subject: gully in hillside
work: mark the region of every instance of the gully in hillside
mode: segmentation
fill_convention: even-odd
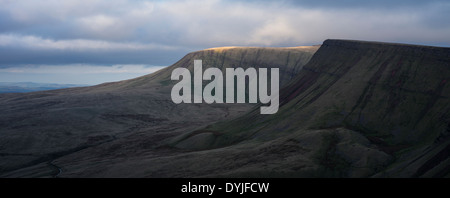
[[[261,114],[274,114],[278,111],[279,105],[279,68],[271,68],[271,79],[270,86],[270,96],[267,89],[268,85],[267,79],[268,77],[267,68],[259,68],[259,77],[255,68],[249,68],[245,70],[242,68],[226,68],[226,103],[235,103],[235,91],[237,94],[237,103],[245,103],[246,99],[245,94],[246,85],[245,81],[248,76],[249,87],[248,98],[249,103],[257,103],[257,93],[259,90],[259,101],[264,104],[268,104],[270,101],[270,106],[261,106]],[[193,83],[194,94],[193,103],[202,103],[204,101],[209,104],[216,102],[217,103],[223,103],[223,74],[221,70],[213,67],[206,69],[203,74],[202,64],[202,60],[194,60],[194,76]],[[177,68],[172,71],[171,80],[180,80],[172,89],[171,94],[172,101],[177,104],[184,102],[185,103],[192,103],[191,90],[191,72],[186,68]],[[202,93],[203,84],[203,80],[212,80],[210,83],[205,86]],[[182,80],[179,79],[182,75]],[[214,80],[211,79],[214,75]]]

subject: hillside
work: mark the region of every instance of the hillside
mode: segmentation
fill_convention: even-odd
[[[449,49],[432,47],[355,41],[327,40],[291,82],[280,91],[281,104],[280,111],[273,115],[260,115],[257,106],[251,111],[234,119],[191,130],[187,130],[171,137],[158,139],[146,139],[147,147],[160,142],[160,146],[145,151],[145,146],[137,144],[136,138],[121,139],[58,158],[53,163],[63,168],[62,177],[449,177],[449,101],[448,97],[449,57]]]
[[[235,120],[213,125],[176,140],[173,144],[177,147],[193,149],[203,149],[222,148],[232,145],[241,145],[254,143],[258,145],[267,144],[280,149],[279,153],[287,152],[292,161],[281,162],[272,168],[282,170],[276,171],[261,167],[251,169],[259,174],[276,175],[308,175],[351,177],[385,176],[414,177],[422,176],[433,177],[441,177],[449,174],[450,114],[450,87],[448,83],[450,79],[450,49],[433,47],[355,41],[327,40],[294,80],[280,92],[280,109],[277,114],[269,116],[259,115],[257,110]],[[214,138],[202,139],[201,148],[191,143],[208,133],[214,134]],[[247,174],[247,171],[240,171],[239,174]],[[264,156],[264,152],[256,152]]]
[[[0,144],[2,177],[257,177],[449,177],[450,171],[450,94],[450,48],[345,40],[327,40],[320,46],[288,48],[240,48],[236,47],[214,48],[191,53],[173,65],[153,74],[130,80],[89,87],[23,94],[0,94],[0,106],[6,112],[0,116],[1,135]],[[174,105],[170,99],[170,89],[173,82],[168,80],[172,70],[178,67],[186,67],[192,71],[194,59],[202,59],[204,67],[217,67],[223,69],[229,67],[280,67],[280,110],[274,115],[261,115],[257,105],[217,104],[213,105],[197,104]]]
[[[209,67],[216,67],[224,69],[228,67],[255,67],[259,65],[263,67],[280,67],[280,74],[283,78],[281,87],[296,75],[312,56],[319,46],[312,47],[274,48],[245,48],[233,47],[209,49],[191,53],[187,55],[175,64],[152,74],[134,79],[95,86],[19,94],[0,94],[0,107],[3,111],[0,115],[0,176],[7,177],[50,177],[59,173],[58,167],[53,161],[59,158],[91,149],[101,151],[103,146],[114,143],[127,142],[119,146],[119,151],[127,154],[153,151],[157,147],[162,144],[162,140],[211,124],[220,120],[229,119],[248,110],[253,106],[246,104],[233,105],[219,104],[210,105],[204,104],[188,105],[184,104],[176,105],[171,101],[170,95],[171,85],[177,82],[170,81],[171,70],[178,67],[186,67],[192,70],[194,59],[203,59],[204,68]],[[111,150],[101,157],[114,157],[122,154]]]

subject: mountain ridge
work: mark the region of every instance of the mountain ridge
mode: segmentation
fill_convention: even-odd
[[[450,128],[449,111],[449,87],[447,83],[449,79],[450,48],[446,48],[339,40],[326,40],[296,78],[280,91],[280,110],[276,115],[268,116],[259,115],[256,111],[234,120],[213,125],[192,134],[213,133],[217,135],[207,143],[202,143],[205,147],[192,146],[196,136],[186,136],[189,138],[174,141],[173,145],[183,148],[206,150],[214,148],[220,148],[258,139],[263,142],[297,133],[300,135],[309,131],[317,131],[330,138],[336,136],[331,134],[351,133],[361,135],[359,140],[366,139],[367,144],[379,151],[378,156],[382,156],[384,162],[375,166],[386,166],[398,157],[396,153],[422,145],[432,151],[430,155],[438,153],[448,153],[448,148],[444,146],[449,144],[448,132]],[[339,175],[352,170],[346,169],[332,172]],[[292,117],[304,118],[296,123]],[[408,167],[412,169],[425,165],[417,165]],[[344,154],[344,158],[353,158],[347,154]],[[356,169],[354,173],[346,173],[360,175]],[[396,174],[406,176],[405,172]],[[424,154],[425,158],[433,158]],[[414,176],[426,174],[423,172]]]
[[[197,58],[204,59],[204,67],[214,67],[223,68],[240,66],[246,68],[258,65],[250,65],[256,54],[268,54],[277,53],[279,57],[261,57],[262,62],[270,62],[275,66],[283,66],[288,63],[290,69],[280,73],[289,77],[300,70],[294,68],[303,66],[309,59],[318,47],[311,47],[306,50],[284,50],[256,48],[241,48],[237,50],[230,50],[225,53],[216,53],[205,50],[188,54],[173,65],[148,75],[128,80],[101,84],[94,86],[18,94],[0,94],[0,107],[4,110],[0,117],[1,136],[0,159],[0,172],[9,172],[35,166],[41,167],[40,171],[32,172],[33,175],[48,172],[48,163],[59,157],[100,145],[135,134],[139,134],[143,131],[150,131],[145,138],[139,138],[136,142],[141,142],[146,139],[160,139],[160,134],[152,131],[170,131],[163,135],[168,137],[206,125],[218,120],[227,119],[246,111],[254,105],[247,104],[237,104],[231,105],[219,104],[175,105],[170,98],[170,90],[175,81],[170,80],[171,71],[178,67],[186,67],[193,68],[193,60]],[[207,57],[213,54],[218,60]],[[244,57],[240,52],[248,52]],[[163,143],[155,142],[157,146]],[[287,57],[293,61],[287,61]]]
[[[450,133],[449,80],[450,48],[339,40],[326,40],[316,52],[313,48],[303,52],[293,49],[287,51],[270,49],[259,50],[234,48],[201,51],[190,53],[171,66],[155,73],[134,79],[90,87],[24,94],[0,96],[0,105],[5,111],[0,120],[0,126],[6,130],[1,133],[2,177],[43,177],[47,176],[70,177],[448,177]],[[248,106],[189,104],[173,105],[168,97],[172,82],[166,81],[175,67],[193,68],[193,59],[203,59],[205,67],[217,67],[222,69],[230,67],[285,67],[280,76],[283,85],[280,91],[280,111],[274,115],[259,115],[259,106]],[[44,142],[52,144],[63,139],[63,145],[42,146]],[[56,174],[53,167],[58,167],[64,171]],[[61,126],[55,129],[55,122]]]

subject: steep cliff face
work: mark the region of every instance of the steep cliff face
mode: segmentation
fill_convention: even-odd
[[[356,41],[327,40],[303,69],[280,93],[281,108],[277,114],[268,116],[258,114],[256,110],[235,120],[216,124],[205,129],[196,131],[181,140],[177,139],[173,145],[183,148],[198,149],[210,149],[256,141],[266,142],[289,136],[324,136],[320,144],[305,147],[301,144],[314,159],[322,159],[308,165],[314,164],[331,171],[329,175],[350,176],[383,176],[428,176],[448,174],[448,168],[450,108],[450,64],[450,49],[432,47]],[[206,136],[202,133],[213,133],[215,138],[201,139],[199,135]],[[401,164],[402,168],[386,170],[387,165],[394,167]],[[354,144],[362,146],[361,148],[352,147],[346,148],[347,144]],[[202,141],[196,145],[193,140]],[[361,162],[360,159],[366,159],[370,161]],[[304,143],[301,138],[296,140]],[[378,159],[373,162],[368,159]],[[435,171],[427,175],[431,170]],[[331,158],[335,160],[325,160]]]
[[[448,128],[450,105],[449,101],[450,86],[448,82],[450,78],[450,49],[418,46],[350,41],[327,40],[311,62],[303,68],[303,72],[283,92],[281,98],[284,108],[290,110],[295,109],[295,115],[306,117],[306,121],[310,120],[309,127],[318,128],[324,128],[344,126],[381,138],[393,144],[414,144],[425,140],[432,141]],[[314,106],[315,113],[307,116],[301,112],[308,111],[309,106]]]
[[[303,118],[302,125],[311,129],[325,129],[342,127],[356,131],[363,135],[375,145],[377,149],[394,157],[391,168],[385,172],[381,172],[376,176],[429,176],[442,176],[448,173],[450,151],[449,147],[450,141],[449,133],[450,117],[450,49],[433,47],[351,41],[327,40],[315,56],[293,83],[283,91],[282,101],[286,113],[292,112],[291,116]]]
[[[176,82],[170,80],[171,72],[176,68],[188,68],[192,73],[194,60],[203,60],[203,70],[212,67],[221,69],[224,72],[226,68],[235,68],[240,67],[245,69],[250,67],[257,68],[279,68],[280,72],[280,86],[282,86],[290,81],[302,68],[310,60],[314,53],[318,50],[320,46],[301,46],[299,47],[273,48],[249,47],[224,47],[214,48],[193,52],[188,54],[179,61],[169,67],[155,73],[132,80],[126,81],[112,85],[116,89],[122,87],[128,89],[130,88],[154,86],[154,83],[158,83],[162,85],[172,85]]]

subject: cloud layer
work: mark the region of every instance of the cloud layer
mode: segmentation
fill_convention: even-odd
[[[169,65],[190,51],[219,46],[290,46],[320,44],[324,40],[328,38],[371,40],[445,46],[450,46],[450,2],[441,0],[424,1],[404,0],[395,1],[379,0],[360,1],[352,0],[335,1],[331,0],[313,1],[300,0],[271,1],[211,0],[206,1],[194,0],[146,1],[142,0],[66,0],[62,1],[52,0],[0,0],[0,66],[15,64],[48,64],[68,64],[79,63],[114,64],[120,63],[129,64]]]

